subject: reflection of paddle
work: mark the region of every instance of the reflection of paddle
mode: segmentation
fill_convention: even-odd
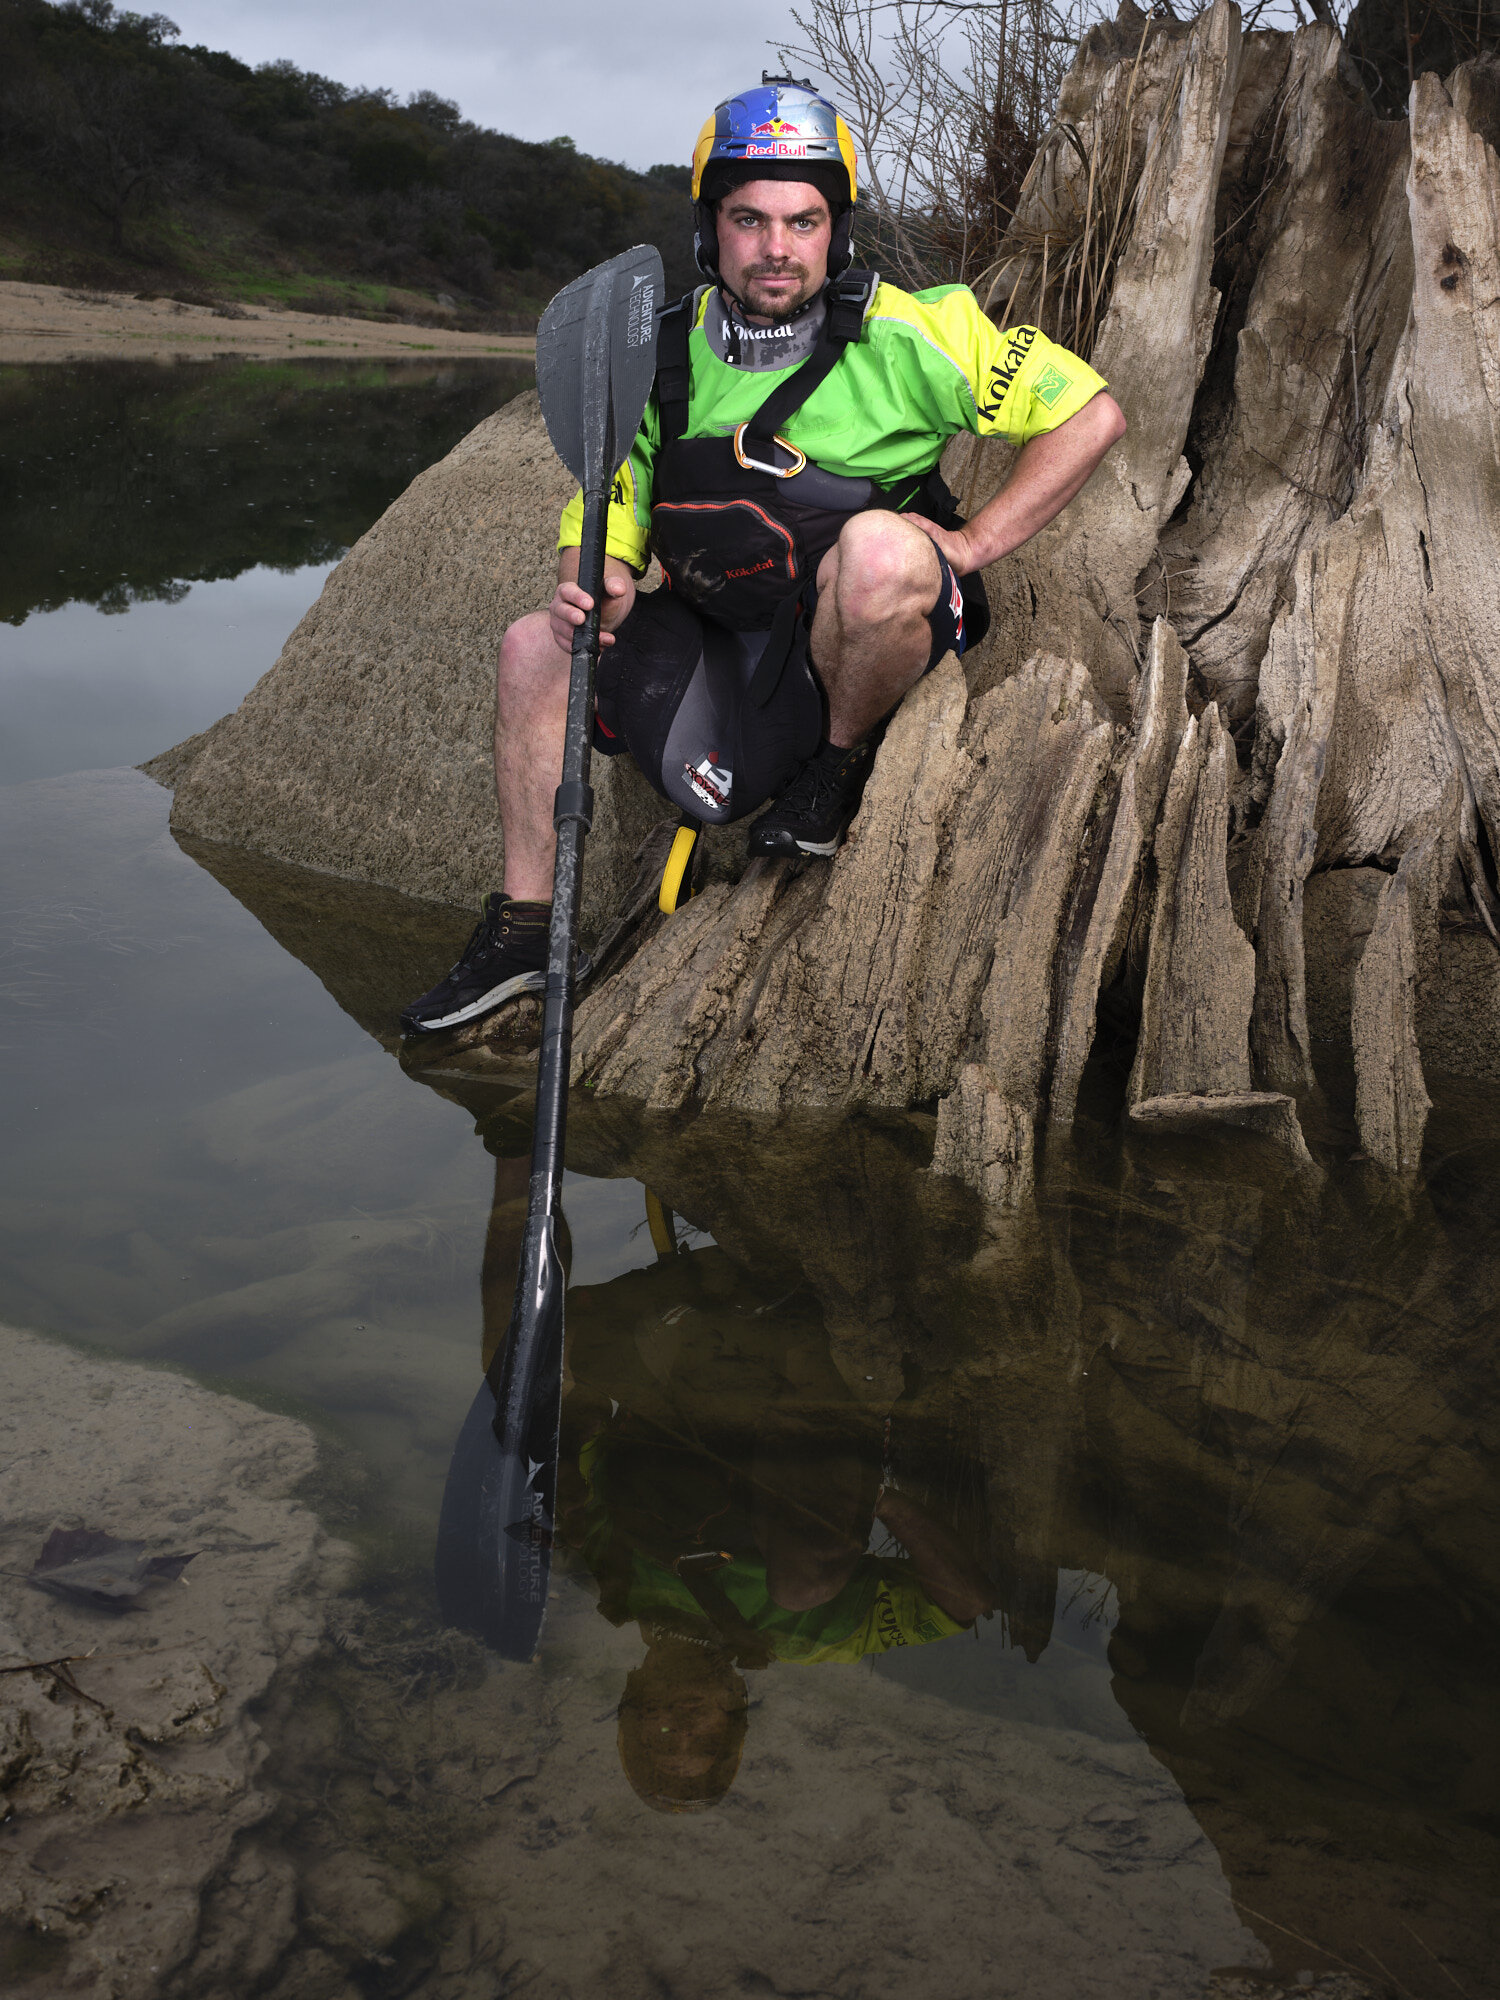
[[[579,582],[595,606],[575,635],[572,651],[562,777],[554,806],[557,846],[534,1126],[528,1215],[512,1315],[506,1339],[467,1416],[451,1463],[440,1519],[436,1564],[439,1601],[448,1620],[476,1631],[510,1659],[534,1657],[545,1610],[550,1564],[561,1400],[564,1275],[557,1244],[572,1021],[572,983],[584,837],[590,825],[593,799],[588,782],[610,487],[638,428],[654,378],[656,323],[664,287],[659,253],[642,245],[602,264],[558,293],[540,320],[537,342],[537,386],[551,441],[584,490]]]

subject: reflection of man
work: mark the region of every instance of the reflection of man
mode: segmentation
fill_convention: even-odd
[[[619,1748],[625,1773],[644,1802],[661,1811],[700,1811],[718,1802],[734,1782],[746,1730],[746,1685],[737,1668],[842,1661],[956,1635],[995,1607],[990,1583],[950,1532],[913,1498],[888,1484],[881,1487],[874,1454],[841,1446],[755,1450],[746,1470],[708,1451],[661,1438],[658,1426],[622,1415],[585,1445],[579,1463],[583,1492],[565,1525],[601,1585],[600,1610],[613,1624],[638,1621],[648,1653],[629,1678],[619,1710]],[[868,1554],[871,1525],[877,1520],[906,1553],[895,1557]]]
[[[619,1750],[627,1778],[655,1811],[704,1811],[724,1797],[736,1777],[747,1726],[746,1669],[845,1661],[959,1634],[997,1603],[988,1579],[946,1526],[882,1475],[884,1414],[854,1401],[831,1356],[822,1317],[805,1292],[763,1287],[717,1245],[682,1253],[660,1209],[659,1262],[569,1293],[558,1541],[578,1551],[600,1586],[599,1610],[615,1626],[638,1622],[647,1656],[628,1678],[619,1709]],[[491,1366],[508,1322],[530,1179],[527,1157],[499,1158],[483,1265],[484,1365]],[[876,1557],[868,1549],[876,1520],[904,1553]]]
[[[736,1777],[747,1727],[748,1693],[730,1652],[688,1636],[642,1630],[648,1646],[645,1662],[628,1676],[619,1707],[618,1746],[622,1767],[634,1790],[654,1810],[677,1813],[708,1810],[726,1795]]]

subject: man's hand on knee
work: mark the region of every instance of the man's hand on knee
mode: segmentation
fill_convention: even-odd
[[[574,581],[564,579],[558,583],[548,614],[553,638],[562,652],[571,652],[574,635],[592,607],[592,597]],[[636,591],[635,580],[627,574],[607,573],[604,583],[606,601],[601,614],[601,646],[614,644],[612,634],[633,607]]]
[[[961,529],[945,529],[915,512],[908,511],[901,516],[927,535],[957,576],[966,576],[981,566],[965,531]]]

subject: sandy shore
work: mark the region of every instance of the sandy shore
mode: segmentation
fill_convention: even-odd
[[[223,317],[213,307],[182,304],[168,299],[140,301],[127,294],[86,293],[59,287],[0,281],[0,364],[121,357],[167,360],[235,355],[261,359],[356,355],[374,358],[447,357],[532,358],[535,344],[532,337],[467,332],[249,307],[242,317]]]

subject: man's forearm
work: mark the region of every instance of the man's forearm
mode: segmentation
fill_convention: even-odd
[[[1112,397],[1102,391],[1056,431],[1034,438],[1023,446],[1005,486],[960,531],[971,553],[970,569],[979,570],[1021,546],[1053,520],[1082,489],[1106,453],[1125,434],[1125,418]]]
[[[980,1567],[953,1535],[907,1494],[889,1487],[883,1489],[876,1506],[877,1517],[907,1552],[917,1582],[932,1600],[960,1624],[970,1624],[980,1615],[996,1609],[994,1589]]]

